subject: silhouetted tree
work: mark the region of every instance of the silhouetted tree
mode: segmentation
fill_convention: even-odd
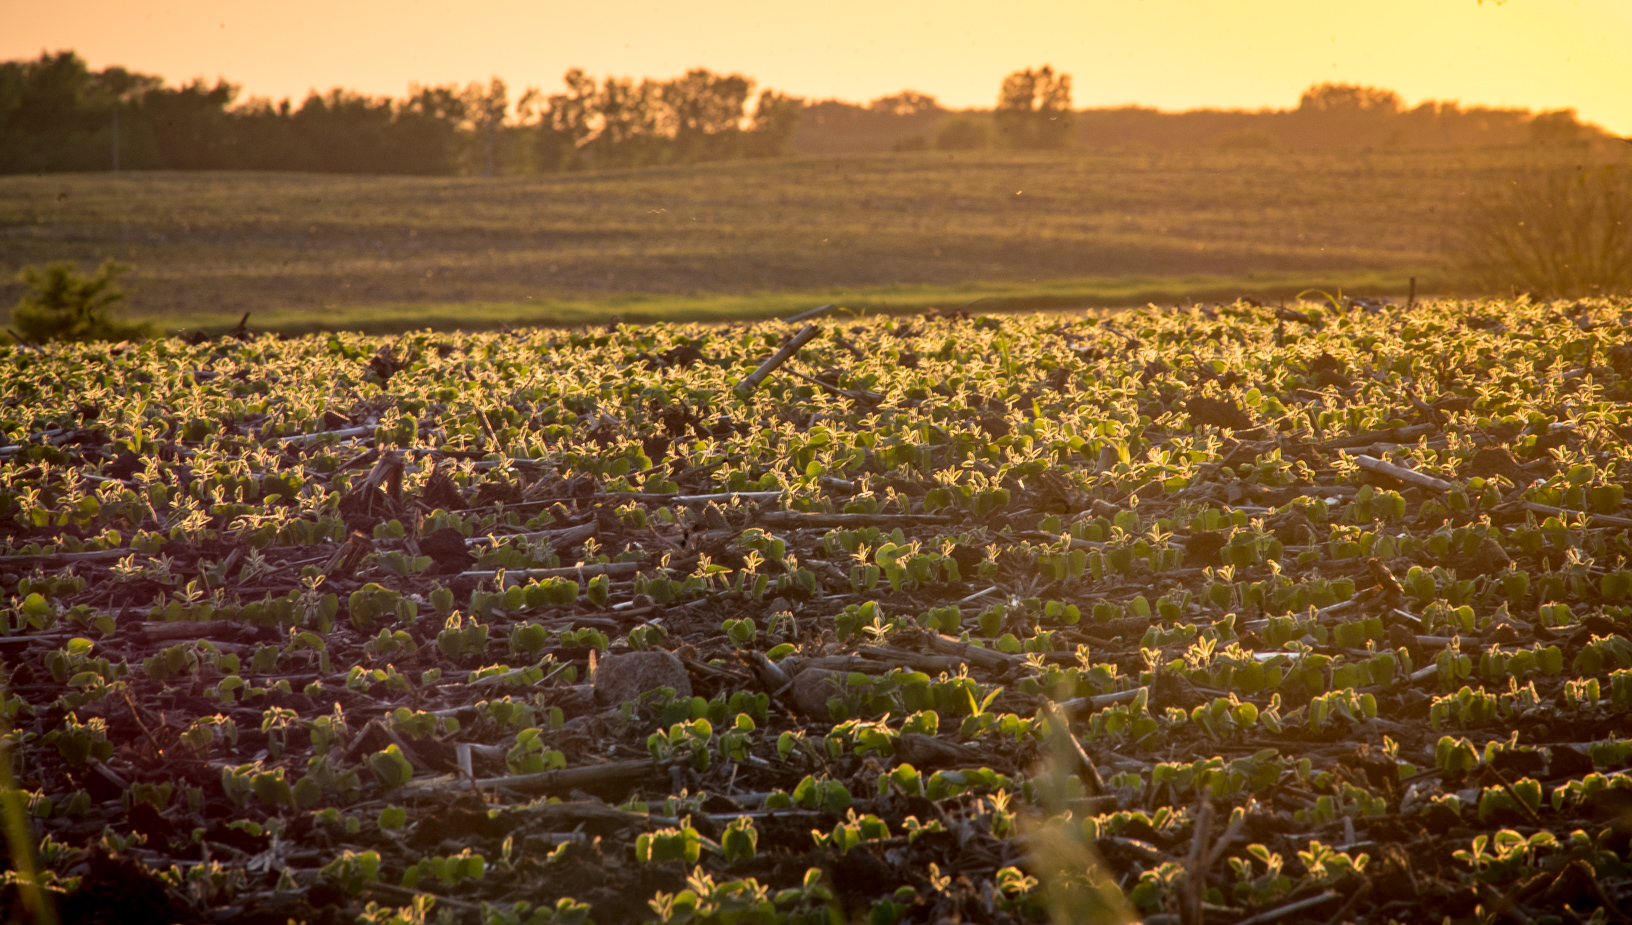
[[[238,88],[221,80],[210,88],[200,80],[177,88],[161,87],[150,89],[124,105],[128,116],[122,120],[129,166],[168,169],[218,169],[231,163],[233,118],[226,109],[237,96]]]
[[[757,158],[777,157],[793,153],[793,143],[797,134],[803,100],[766,89],[759,96],[743,146],[743,154],[748,157]]]
[[[658,94],[666,119],[671,122],[675,159],[682,161],[728,158],[737,154],[747,102],[754,82],[740,75],[717,75],[700,67],[661,85]]]
[[[567,71],[563,78],[567,92],[549,95],[545,113],[542,118],[538,152],[541,164],[548,170],[576,169],[584,165],[581,150],[594,133],[597,110],[598,87],[594,79],[577,67]]]
[[[1400,99],[1394,91],[1362,85],[1325,83],[1309,87],[1301,96],[1298,111],[1346,114],[1359,113],[1394,114],[1401,109]]]
[[[932,96],[911,90],[906,90],[895,94],[878,98],[867,104],[870,111],[894,116],[909,117],[927,113],[938,113],[942,110],[936,99]]]
[[[391,100],[383,97],[376,98],[336,87],[325,94],[311,93],[289,120],[301,144],[299,149],[300,169],[342,173],[390,172],[390,130],[395,114]]]
[[[1562,144],[1571,144],[1582,140],[1586,135],[1586,127],[1577,122],[1575,109],[1562,109],[1537,114],[1531,119],[1527,127],[1529,137],[1532,142],[1545,145]]]
[[[393,130],[395,172],[425,175],[449,174],[456,171],[461,150],[461,129],[467,117],[466,101],[452,86],[426,87],[410,86],[410,96],[396,109]]]
[[[465,111],[471,123],[470,128],[477,138],[480,149],[480,172],[483,177],[495,176],[497,155],[498,137],[509,109],[508,88],[503,80],[493,76],[486,88],[474,82],[465,89],[462,99]]]
[[[100,169],[108,165],[108,153],[111,149],[110,111],[98,110],[91,85],[91,75],[83,60],[71,52],[45,53],[33,61],[13,61],[0,64],[0,170],[10,173]]]
[[[659,162],[661,155],[658,139],[659,111],[659,86],[652,81],[644,80],[637,83],[631,78],[609,77],[605,78],[595,99],[599,125],[598,131],[585,147],[589,151],[591,162],[596,166],[619,167],[639,166]]]
[[[156,76],[140,74],[116,66],[89,74],[89,87],[86,97],[92,108],[108,107],[109,115],[110,149],[110,168],[116,172],[122,168],[124,155],[121,119],[131,102],[161,88],[164,82]]]
[[[997,107],[994,115],[998,131],[1010,146],[1019,149],[1055,149],[1065,147],[1070,137],[1073,113],[1071,107],[1071,77],[1064,74],[1056,75],[1049,65],[1035,70],[1029,69],[1012,73],[1003,82]]]
[[[1401,107],[1398,95],[1391,90],[1355,84],[1324,83],[1309,87],[1301,96],[1298,108],[1291,114],[1291,118],[1313,131],[1340,139],[1344,145],[1356,146],[1376,141],[1380,127],[1395,120]]]

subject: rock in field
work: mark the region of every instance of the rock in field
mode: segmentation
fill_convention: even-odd
[[[815,719],[825,721],[832,719],[827,704],[828,699],[835,696],[843,697],[848,672],[817,668],[806,668],[793,678],[791,693],[800,712]]]
[[[692,690],[688,674],[682,661],[670,652],[653,650],[630,652],[608,657],[599,663],[594,680],[595,701],[604,706],[617,706],[626,701],[634,700],[642,694],[663,687],[674,688],[678,697],[691,697]]]

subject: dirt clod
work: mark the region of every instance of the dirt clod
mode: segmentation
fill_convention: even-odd
[[[431,509],[439,508],[450,511],[458,511],[464,508],[465,504],[463,496],[453,479],[437,469],[426,482],[421,497],[422,502]]]
[[[1224,429],[1245,430],[1253,427],[1253,423],[1244,410],[1232,402],[1206,396],[1197,395],[1189,398],[1185,406],[1192,427],[1212,426]]]
[[[473,565],[477,560],[471,553],[462,532],[453,527],[443,527],[419,539],[420,551],[433,559],[437,573],[444,574],[462,571]]]
[[[1489,477],[1499,475],[1516,484],[1521,484],[1527,480],[1527,476],[1523,468],[1513,456],[1511,450],[1505,446],[1481,448],[1465,465],[1462,471],[1466,477]]]

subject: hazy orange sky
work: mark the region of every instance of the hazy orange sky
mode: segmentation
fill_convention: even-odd
[[[744,74],[797,96],[863,101],[910,87],[933,95],[949,106],[990,106],[1006,72],[1047,62],[1072,75],[1078,107],[1138,103],[1163,108],[1292,106],[1305,86],[1322,81],[1361,82],[1398,90],[1411,104],[1429,98],[1540,109],[1575,107],[1584,119],[1632,136],[1632,0],[1214,0],[1012,0],[1004,4],[966,0],[829,0],[819,3],[694,0],[690,2],[471,0],[462,3],[409,0],[170,0],[0,0],[0,58],[33,57],[43,50],[76,49],[96,67],[117,64],[175,79],[226,77],[251,95],[302,97],[308,89],[343,86],[377,94],[402,95],[411,82],[431,84],[505,78],[516,91],[530,84],[554,91],[568,66],[602,74],[667,77],[694,66]]]

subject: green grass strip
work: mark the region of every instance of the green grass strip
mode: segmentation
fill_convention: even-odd
[[[321,310],[283,310],[251,315],[250,330],[296,334],[328,330],[353,330],[382,334],[416,329],[469,330],[531,326],[567,327],[621,321],[632,323],[746,321],[791,315],[828,302],[852,314],[911,314],[933,307],[948,309],[964,306],[976,312],[1119,308],[1186,301],[1217,301],[1249,296],[1260,299],[1289,299],[1308,289],[1369,295],[1404,295],[1412,273],[1397,271],[1280,272],[1229,276],[1123,277],[959,284],[954,286],[900,285],[738,295],[693,295],[623,294],[596,299],[346,306],[326,306]],[[235,325],[239,316],[224,314],[132,316],[132,320],[151,320],[167,331],[223,331]],[[1419,274],[1419,293],[1427,291],[1432,282],[1426,271]]]

